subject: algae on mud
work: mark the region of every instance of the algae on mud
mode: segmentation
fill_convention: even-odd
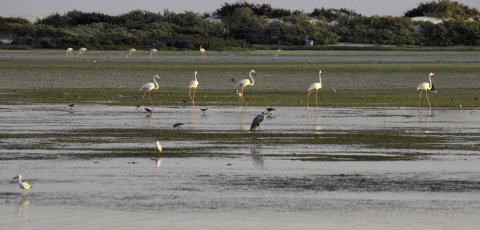
[[[39,88],[37,89],[0,89],[0,100],[4,104],[17,104],[41,103],[64,104],[68,103],[85,104],[132,105],[139,105],[142,94],[135,89],[109,88],[71,88],[67,89],[53,88]],[[407,107],[418,107],[418,92],[413,89],[338,89],[335,91],[326,89],[319,91],[319,105],[331,107],[394,107],[398,106]],[[250,106],[296,106],[301,107],[306,105],[306,91],[281,91],[250,89],[245,89],[245,96]],[[432,107],[450,107],[455,108],[480,107],[480,89],[472,88],[465,88],[461,90],[449,88],[445,89],[439,89],[439,93],[430,95]],[[198,89],[197,106],[204,106],[213,105],[222,106],[239,105],[238,97],[233,90]],[[161,88],[152,94],[153,105],[186,106],[190,106],[188,95],[188,90],[173,88]],[[424,96],[421,102],[423,107],[428,105]],[[150,106],[149,101],[145,100],[143,105]]]
[[[310,153],[306,154],[298,153],[294,150],[289,153],[264,152],[261,156],[289,160],[322,161],[367,161],[416,160],[428,157],[429,154],[423,153],[412,154],[409,150],[453,150],[476,151],[480,150],[480,145],[466,145],[448,143],[452,138],[463,134],[452,134],[444,136],[439,136],[435,134],[407,134],[392,130],[353,132],[346,133],[333,131],[319,134],[305,133],[274,133],[270,132],[250,133],[236,131],[202,132],[189,130],[153,129],[118,129],[96,129],[36,134],[4,134],[0,136],[3,141],[2,148],[6,150],[23,150],[42,151],[68,149],[69,153],[59,153],[58,155],[50,153],[30,155],[24,159],[81,158],[151,157],[157,156],[153,148],[141,147],[127,147],[117,143],[134,142],[139,142],[159,140],[180,143],[185,142],[206,143],[204,147],[190,146],[165,147],[162,157],[221,157],[225,158],[240,157],[246,155],[235,151],[252,144],[260,144],[264,146],[275,146],[275,148],[283,148],[284,146],[311,145],[336,146],[334,145],[352,146],[359,150],[366,148],[383,153],[365,152],[361,154]],[[80,147],[98,143],[108,144],[109,147],[88,149]],[[23,159],[22,156],[7,155],[2,156],[0,160],[10,160]],[[36,144],[24,145],[22,140],[31,139],[39,140]],[[465,141],[473,140],[479,137],[464,135]],[[381,152],[388,149],[389,153]]]

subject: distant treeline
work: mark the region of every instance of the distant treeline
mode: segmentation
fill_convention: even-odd
[[[22,18],[8,18],[0,17],[0,38],[18,47],[49,48],[86,47],[90,49],[124,49],[134,47],[138,49],[197,49],[201,46],[211,50],[226,50],[250,48],[254,45],[269,46],[297,46],[305,44],[305,40],[312,40],[315,45],[323,45],[340,43],[359,43],[383,45],[444,46],[459,45],[480,45],[480,12],[457,2],[440,0],[427,3],[422,3],[415,8],[406,12],[404,17],[378,16],[364,16],[348,9],[333,9],[317,8],[309,13],[284,9],[273,8],[268,4],[254,4],[246,2],[225,3],[212,14],[201,14],[189,11],[182,13],[175,13],[167,10],[162,13],[155,13],[139,10],[115,16],[92,12],[71,11],[65,14],[54,13],[44,18],[38,19],[34,23]],[[441,18],[441,23],[434,23],[426,21],[415,21],[411,18],[421,16]]]

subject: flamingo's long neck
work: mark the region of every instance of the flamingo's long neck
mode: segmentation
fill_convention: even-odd
[[[18,176],[18,183],[22,183],[22,176]]]
[[[159,85],[156,80],[157,77],[155,77],[157,76],[153,77],[153,81],[155,86],[155,89],[158,89],[159,87]]]
[[[433,75],[429,75],[429,84],[430,82],[429,87],[429,91],[432,87],[432,83],[431,76]]]
[[[254,80],[252,76],[252,72],[249,73],[249,77],[250,77],[252,81],[251,85],[253,86],[254,84]]]
[[[319,83],[321,84],[322,83],[321,78],[321,71],[319,71]]]
[[[195,81],[199,81],[197,79],[197,74],[196,71],[194,77],[195,75]]]

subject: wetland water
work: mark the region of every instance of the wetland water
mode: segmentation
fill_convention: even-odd
[[[208,52],[206,60],[200,60],[197,52],[173,52],[160,55],[150,62],[147,53],[140,51],[126,60],[126,52],[88,51],[85,58],[77,61],[64,59],[64,51],[54,50],[29,51],[0,51],[0,87],[21,98],[37,97],[35,93],[16,93],[14,89],[83,88],[119,88],[136,89],[154,74],[162,75],[161,86],[177,91],[182,90],[191,79],[193,71],[198,69],[202,89],[232,89],[251,67],[257,70],[255,90],[292,90],[304,93],[305,87],[317,78],[318,68],[325,72],[324,89],[369,89],[412,88],[412,106],[417,105],[415,88],[431,71],[436,73],[435,85],[441,88],[461,89],[472,88],[466,95],[449,95],[443,109],[436,104],[431,114],[427,108],[401,107],[356,107],[322,107],[306,111],[301,107],[277,107],[278,113],[272,117],[267,117],[256,135],[249,133],[250,121],[266,107],[255,107],[209,106],[207,113],[180,106],[156,107],[152,115],[132,106],[112,106],[104,95],[81,101],[75,100],[76,106],[72,109],[59,99],[68,94],[52,92],[56,99],[48,105],[13,99],[0,103],[0,229],[150,229],[154,228],[177,229],[464,229],[477,229],[480,224],[480,172],[479,139],[480,117],[477,100],[479,52],[436,51],[432,52],[384,51],[285,51],[273,62],[274,52],[224,53]],[[34,187],[25,195],[10,178],[20,173]],[[160,159],[154,149],[157,139],[163,144],[163,154]],[[50,95],[42,94],[35,102],[45,103]],[[171,128],[177,121],[185,124],[178,130]],[[179,104],[184,95],[177,95]],[[287,85],[282,82],[296,78]],[[209,105],[221,105],[216,100]]]
[[[308,143],[277,144],[261,138],[254,138],[247,131],[254,116],[262,111],[265,107],[250,107],[243,111],[238,107],[210,107],[206,113],[185,107],[156,107],[154,114],[138,111],[132,106],[77,105],[73,111],[65,105],[0,105],[0,127],[3,135],[0,144],[0,176],[0,224],[7,229],[69,228],[80,229],[91,227],[144,229],[159,226],[178,229],[196,227],[210,229],[234,228],[239,229],[310,229],[314,228],[331,229],[345,228],[364,229],[476,229],[480,224],[480,159],[477,150],[480,124],[480,113],[476,110],[435,109],[431,115],[427,109],[397,107],[377,108],[321,108],[307,111],[298,107],[278,107],[278,113],[273,118],[266,118],[259,132],[275,135],[280,133],[318,135],[358,132],[386,134],[396,132],[421,138],[434,137],[425,143],[429,146],[441,145],[447,147],[437,148],[375,146],[352,142],[319,145]],[[177,131],[188,133],[244,133],[248,141],[241,144],[214,140],[176,139],[161,140],[166,158],[155,158],[154,142],[157,138],[121,138],[107,134],[96,142],[63,138],[62,134],[87,130],[121,129],[170,130],[175,122],[186,123]],[[359,161],[341,160],[342,155],[387,155],[399,153],[422,156],[408,160],[386,161]],[[100,155],[105,151],[120,149],[134,152],[138,148],[151,149],[151,157],[116,157],[80,158],[82,154]],[[170,150],[183,148],[198,149],[218,154],[212,157],[178,157],[167,155]],[[34,187],[25,195],[9,179],[21,172]],[[308,161],[295,159],[292,155],[336,155],[341,157],[334,161]]]

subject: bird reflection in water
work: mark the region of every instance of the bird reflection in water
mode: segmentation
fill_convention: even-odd
[[[320,116],[320,112],[317,110],[313,110],[315,111],[308,111],[307,117],[308,123],[307,125],[312,128],[312,130],[317,132],[321,131],[322,128],[320,123],[319,120]]]
[[[255,145],[250,148],[250,152],[252,156],[253,163],[255,168],[264,170],[264,160],[263,156],[262,156],[260,151],[261,147],[260,145]]]
[[[30,201],[29,194],[27,193],[23,193],[22,195],[22,199],[20,203],[17,211],[17,215],[23,219],[24,220],[28,220],[29,218],[29,211]]]
[[[161,158],[163,150],[163,148],[159,141],[156,141],[156,147],[157,155],[157,159],[155,161],[156,167],[159,168],[160,168],[162,162],[162,158]]]
[[[155,161],[156,167],[159,168],[160,168],[162,162],[162,158],[160,157],[158,157]]]

